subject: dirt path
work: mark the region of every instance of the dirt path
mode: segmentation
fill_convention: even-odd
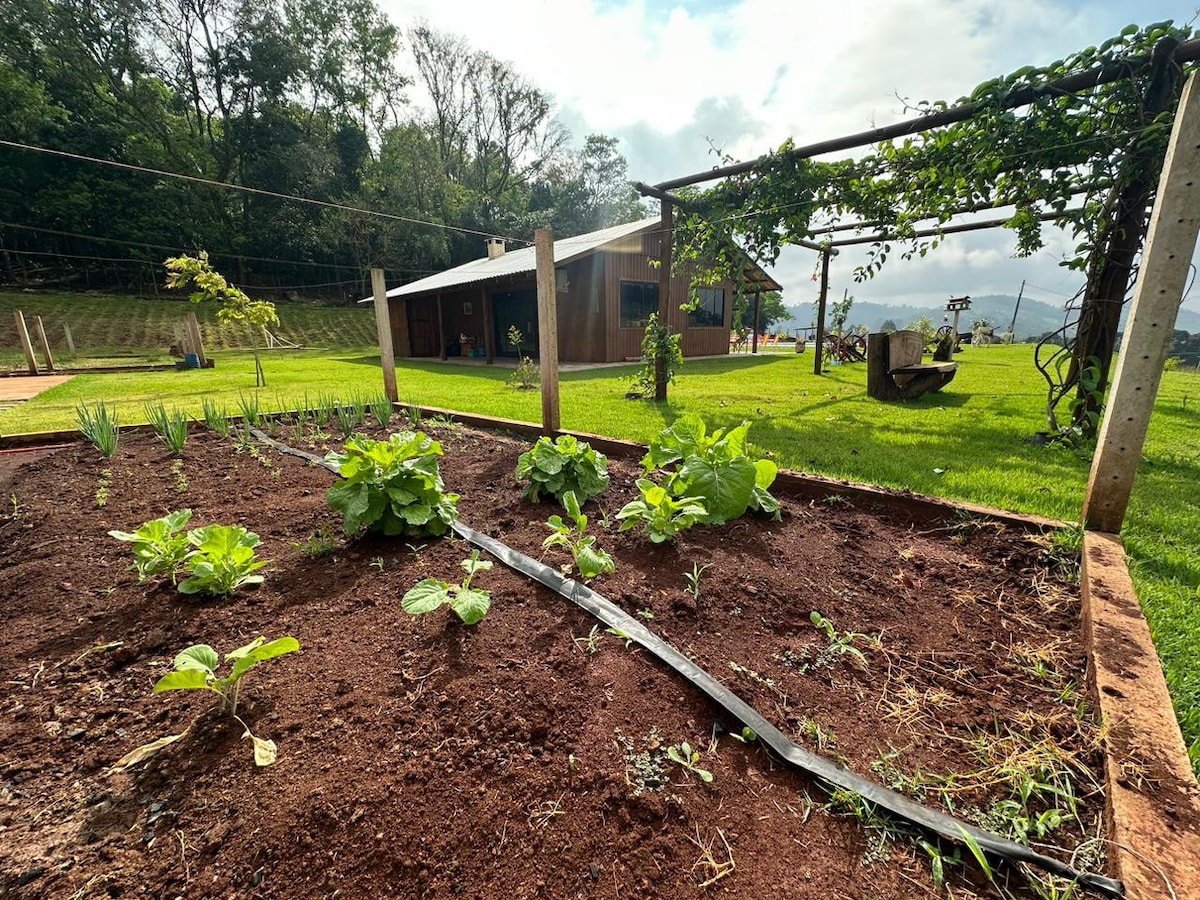
[[[40,375],[38,376],[17,376],[0,378],[0,411],[13,407],[19,403],[33,398],[45,391],[65,383],[73,378],[73,375]]]

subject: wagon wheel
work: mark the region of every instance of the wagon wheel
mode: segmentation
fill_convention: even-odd
[[[861,362],[866,360],[866,339],[861,335],[856,335],[848,341],[849,356],[855,361]]]
[[[825,335],[824,341],[826,358],[835,359],[839,362],[844,362],[846,359],[846,354],[844,341],[839,335],[830,333]]]
[[[953,336],[954,332],[952,326],[948,324],[942,325],[944,326],[939,327],[935,334],[935,342],[939,341],[946,336]]]

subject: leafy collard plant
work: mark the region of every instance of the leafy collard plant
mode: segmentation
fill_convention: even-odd
[[[485,616],[490,608],[491,597],[488,591],[470,587],[475,574],[493,568],[493,562],[479,559],[479,551],[473,551],[470,558],[461,561],[460,565],[466,573],[464,580],[456,585],[432,578],[423,579],[411,588],[402,598],[402,607],[407,614],[416,616],[431,612],[443,605],[449,605],[466,626],[476,624]]]
[[[746,451],[749,421],[726,431],[718,429],[709,434],[704,421],[696,415],[683,416],[651,442],[649,451],[642,461],[647,474],[657,469],[668,470],[666,486],[673,496],[698,498],[702,500],[706,513],[698,520],[706,524],[721,524],[739,518],[749,510],[761,511],[780,519],[779,503],[768,491],[778,472],[777,464],[767,459],[752,460]]]
[[[260,543],[259,536],[243,527],[214,524],[188,532],[188,541],[195,548],[187,554],[183,562],[190,576],[178,584],[179,592],[187,594],[204,594],[223,596],[231,593],[241,586],[262,583],[264,577],[255,573],[267,563],[257,559],[255,549]]]
[[[192,548],[187,534],[183,532],[192,515],[191,509],[182,509],[155,520],[144,523],[135,532],[109,531],[109,535],[123,542],[131,543],[134,556],[133,568],[137,571],[140,581],[144,582],[157,575],[168,575],[174,584],[177,571]]]
[[[260,766],[270,765],[276,761],[277,749],[274,742],[254,736],[247,725],[236,713],[241,682],[246,673],[259,663],[300,650],[299,642],[293,637],[287,636],[268,642],[261,636],[250,643],[227,654],[224,661],[233,664],[229,673],[223,676],[218,674],[221,662],[218,653],[208,644],[199,644],[186,648],[175,657],[173,670],[158,680],[153,689],[155,694],[173,690],[201,690],[213,692],[220,697],[220,709],[227,712],[241,724],[245,731],[243,737],[249,737],[253,741],[255,763]]]
[[[363,526],[390,536],[443,535],[457,518],[457,495],[445,492],[437,458],[443,454],[441,445],[421,432],[404,431],[391,435],[385,442],[357,436],[347,440],[343,453],[329,452],[326,459],[338,466],[342,481],[329,490],[327,497],[329,506],[343,514],[345,533],[354,536]]]
[[[707,514],[703,499],[691,496],[673,497],[667,489],[645,478],[636,480],[641,497],[625,505],[617,514],[616,518],[621,522],[620,531],[627,531],[641,522],[652,542],[661,543],[671,540],[680,532],[686,530],[705,518]]]
[[[569,523],[558,515],[551,516],[546,524],[552,533],[543,541],[543,549],[562,546],[570,549],[581,577],[594,578],[601,574],[615,572],[615,565],[611,555],[597,547],[595,536],[585,534],[588,523],[588,516],[580,511],[580,505],[573,491],[568,491],[563,497],[563,503],[568,515]]]
[[[610,480],[607,470],[607,458],[586,443],[570,435],[561,435],[553,442],[547,437],[540,437],[532,449],[522,454],[518,460],[516,478],[529,482],[524,494],[525,498],[536,502],[544,491],[563,503],[565,494],[572,491],[580,503],[599,495],[607,488]]]

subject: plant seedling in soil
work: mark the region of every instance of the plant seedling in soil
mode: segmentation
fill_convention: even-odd
[[[585,535],[588,523],[588,516],[582,513],[574,491],[568,491],[562,498],[570,523],[565,522],[561,515],[552,515],[546,524],[552,533],[543,541],[543,550],[559,546],[569,548],[581,576],[587,579],[615,571],[615,564],[610,554],[596,547],[596,538],[592,535]]]
[[[206,690],[215,693],[221,698],[220,707],[238,721],[246,731],[243,737],[250,737],[254,745],[254,756],[257,766],[267,766],[275,762],[277,755],[275,742],[255,737],[246,724],[236,713],[241,681],[245,674],[258,663],[300,650],[299,642],[293,637],[287,636],[268,642],[261,636],[250,643],[227,654],[224,661],[233,663],[231,671],[225,676],[218,675],[220,660],[218,654],[211,646],[204,644],[194,645],[180,652],[174,659],[174,670],[160,678],[152,690],[155,694],[173,690]]]
[[[101,470],[96,491],[94,497],[95,507],[100,508],[105,506],[109,498],[112,478],[111,470],[106,468]],[[17,516],[14,508],[13,518]],[[15,508],[15,497],[14,499],[14,506]]]
[[[855,640],[859,639],[870,640],[866,634],[850,632],[838,633],[832,622],[813,610],[810,614],[810,619],[814,626],[824,632],[830,644],[821,654],[822,659],[830,662],[834,659],[849,655],[859,665],[864,669],[868,667],[867,659],[860,649],[854,646]]]
[[[260,424],[261,420],[259,397],[257,393],[249,395],[239,394],[239,406],[244,424],[248,426],[256,426]]]
[[[712,773],[698,766],[702,755],[692,748],[688,742],[683,742],[679,745],[667,747],[667,757],[698,777],[705,783],[712,783],[713,779]]]
[[[184,464],[183,459],[179,458],[173,461],[171,468],[171,472],[175,479],[175,485],[178,493],[186,493],[189,487],[188,481],[183,469]]]
[[[616,515],[622,531],[630,530],[640,523],[644,524],[651,542],[660,543],[671,540],[680,532],[689,529],[706,515],[705,507],[700,497],[673,497],[667,489],[647,479],[638,479],[637,484],[641,497],[625,505]]]
[[[466,626],[476,624],[485,616],[490,607],[490,592],[471,587],[471,581],[477,572],[489,570],[494,566],[490,561],[480,560],[478,551],[473,551],[470,558],[461,561],[460,565],[467,574],[462,584],[454,585],[432,578],[423,579],[411,588],[402,599],[402,607],[407,614],[416,616],[434,611],[444,604],[449,605]]]
[[[593,625],[588,635],[583,637],[576,637],[572,639],[575,644],[584,646],[586,652],[593,655],[600,650],[602,634],[597,625]]]
[[[536,503],[544,492],[565,505],[566,493],[574,493],[580,504],[599,495],[608,487],[610,480],[607,470],[607,458],[586,443],[570,435],[563,435],[553,441],[544,436],[538,439],[532,449],[520,454],[516,471],[516,479],[529,482],[523,496]]]
[[[706,564],[702,566],[693,563],[692,571],[683,573],[687,583],[685,593],[692,598],[693,602],[698,603],[700,596],[700,587],[701,577],[704,571],[712,565]]]
[[[666,486],[673,496],[701,498],[706,511],[701,520],[707,524],[721,524],[739,518],[749,510],[762,511],[780,520],[780,504],[767,490],[777,477],[778,465],[769,459],[752,460],[747,453],[747,436],[750,426],[748,421],[726,431],[718,429],[709,433],[703,419],[692,413],[679,419],[652,441],[648,452],[641,462],[647,475],[657,468],[676,467],[668,472]]]
[[[730,737],[744,744],[748,744],[757,740],[757,734],[748,726],[744,726],[740,733],[728,732]]]
[[[144,582],[155,575],[168,574],[174,584],[176,571],[190,552],[189,534],[182,533],[192,515],[191,509],[182,509],[161,518],[144,523],[135,532],[109,531],[110,536],[133,545],[134,563],[133,567],[138,573],[139,581]]]
[[[336,538],[327,524],[322,524],[319,530],[312,533],[306,541],[291,543],[292,548],[303,549],[309,558],[315,560],[332,552],[336,545]]]
[[[382,428],[386,428],[394,414],[394,407],[391,401],[386,394],[380,394],[370,401],[370,410],[378,425]]]
[[[337,404],[336,411],[336,416],[338,427],[344,438],[350,438],[354,431],[363,423],[365,416],[365,403],[357,396],[348,401],[342,401]]]
[[[241,586],[263,583],[264,577],[253,573],[265,566],[267,561],[256,560],[255,548],[261,543],[258,535],[241,526],[230,526],[215,524],[188,532],[187,540],[196,548],[187,554],[183,562],[190,576],[178,584],[179,592],[188,594],[228,595]]]
[[[115,409],[111,409],[101,400],[90,407],[86,404],[80,404],[77,408],[77,418],[80,430],[84,435],[107,459],[114,455],[119,439],[119,420]]]
[[[384,557],[379,556],[373,558],[370,563],[371,566],[381,573],[385,570],[386,564]]]
[[[343,514],[345,534],[354,535],[364,526],[387,535],[443,535],[457,518],[458,495],[445,492],[438,464],[442,446],[421,432],[394,433],[384,442],[355,435],[347,441],[343,453],[329,452],[325,458],[337,466],[342,479],[326,494],[329,506]]]
[[[213,401],[207,397],[202,400],[203,417],[206,426],[221,437],[228,437],[230,430],[228,411],[225,406],[219,406]]]
[[[188,435],[188,423],[187,416],[177,409],[167,410],[162,402],[155,404],[145,404],[144,409],[145,413],[157,436],[167,447],[172,455],[179,455],[185,446]]]

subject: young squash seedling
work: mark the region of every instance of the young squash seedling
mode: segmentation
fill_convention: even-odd
[[[854,642],[859,639],[870,640],[869,636],[861,633],[849,632],[839,633],[832,622],[813,610],[810,614],[810,620],[814,626],[824,632],[829,642],[828,647],[821,651],[819,662],[830,665],[835,659],[849,655],[863,670],[868,667],[867,659],[861,650],[854,646]]]
[[[229,673],[223,676],[218,674],[220,659],[217,653],[210,645],[200,644],[186,648],[175,657],[174,670],[160,678],[152,690],[155,694],[173,690],[207,690],[220,696],[220,709],[229,713],[244,729],[243,738],[248,737],[253,741],[255,763],[260,766],[269,766],[277,760],[277,749],[274,742],[254,736],[248,726],[237,714],[237,709],[241,680],[248,671],[258,663],[300,650],[299,642],[293,637],[287,636],[268,642],[261,636],[250,643],[227,654],[224,661],[233,665]]]
[[[402,608],[408,614],[414,616],[432,612],[444,604],[449,605],[465,625],[477,624],[487,613],[490,608],[490,592],[471,587],[472,579],[477,572],[489,570],[494,566],[492,562],[479,559],[479,551],[472,551],[471,558],[460,561],[460,565],[467,574],[461,584],[455,585],[433,578],[423,579],[411,588],[402,598]]]
[[[189,535],[183,532],[192,515],[191,509],[182,509],[161,518],[144,523],[135,532],[109,531],[110,536],[133,545],[134,563],[133,567],[138,573],[139,581],[144,582],[156,575],[169,575],[174,585],[176,572],[190,552]]]
[[[698,777],[705,783],[713,783],[713,773],[698,766],[701,756],[699,751],[694,750],[688,742],[683,742],[679,745],[667,747],[667,755],[670,759]]]
[[[587,579],[615,571],[615,564],[610,554],[597,547],[595,535],[585,535],[589,519],[587,515],[581,512],[579,503],[573,491],[567,491],[562,498],[570,523],[566,522],[561,515],[552,515],[546,524],[552,533],[543,541],[543,548],[565,547],[569,549],[581,576]]]

